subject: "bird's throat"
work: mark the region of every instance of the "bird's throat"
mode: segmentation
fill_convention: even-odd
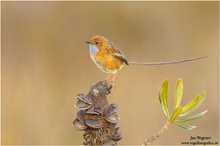
[[[98,52],[99,50],[99,49],[95,47],[96,46],[90,44],[89,47],[90,45],[90,55],[92,55]]]

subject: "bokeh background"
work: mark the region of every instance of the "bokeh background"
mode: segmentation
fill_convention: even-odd
[[[170,105],[172,103],[174,87],[176,80],[181,77],[184,81],[184,94],[182,106],[193,98],[205,91],[208,97],[196,113],[208,110],[204,118],[188,123],[199,127],[191,131],[186,131],[173,124],[165,134],[151,144],[159,145],[174,144],[190,141],[190,136],[198,136],[211,137],[211,142],[219,141],[219,77],[219,65],[218,61],[219,55],[219,6],[218,2],[2,2],[1,18],[2,42],[2,95],[1,100],[2,144],[14,145],[18,144],[23,145],[27,144],[82,145],[82,132],[76,131],[72,124],[77,111],[74,106],[78,93],[86,94],[92,84],[106,78],[107,74],[100,71],[90,59],[88,45],[84,43],[95,35],[102,35],[110,39],[124,54],[129,61],[170,61],[205,55],[210,56],[204,59],[188,63],[158,67],[125,66],[119,73],[115,81],[116,88],[109,96],[109,102],[119,104],[118,114],[121,118],[119,123],[120,127],[119,131],[123,133],[123,139],[119,141],[119,145],[138,145],[158,130],[166,123],[166,119],[161,109],[158,98],[158,88],[165,79],[169,80]]]

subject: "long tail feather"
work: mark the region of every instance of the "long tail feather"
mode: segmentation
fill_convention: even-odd
[[[151,66],[156,66],[167,65],[178,64],[192,61],[200,59],[207,57],[208,57],[207,54],[206,56],[202,56],[193,58],[186,59],[173,61],[163,62],[130,62],[128,63],[132,65],[136,65]]]

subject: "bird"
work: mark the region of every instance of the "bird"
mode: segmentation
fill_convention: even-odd
[[[106,80],[110,82],[108,83],[113,83],[118,72],[120,70],[125,66],[123,65],[134,65],[153,66],[157,66],[164,65],[175,64],[197,60],[208,56],[203,56],[192,58],[180,60],[164,62],[132,62],[128,61],[122,52],[108,39],[103,36],[98,35],[94,35],[90,40],[91,41],[86,41],[87,44],[89,44],[90,56],[92,60],[99,69],[104,72],[108,74],[108,76]]]

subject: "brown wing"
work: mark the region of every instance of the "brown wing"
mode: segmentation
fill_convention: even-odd
[[[109,47],[110,47],[112,51],[111,52],[113,55],[114,56],[119,59],[126,63],[128,66],[129,64],[129,62],[128,61],[123,54],[112,42],[108,40]]]
[[[121,55],[116,55],[114,54],[115,57],[123,61],[128,65],[129,65],[129,63],[125,57]]]

